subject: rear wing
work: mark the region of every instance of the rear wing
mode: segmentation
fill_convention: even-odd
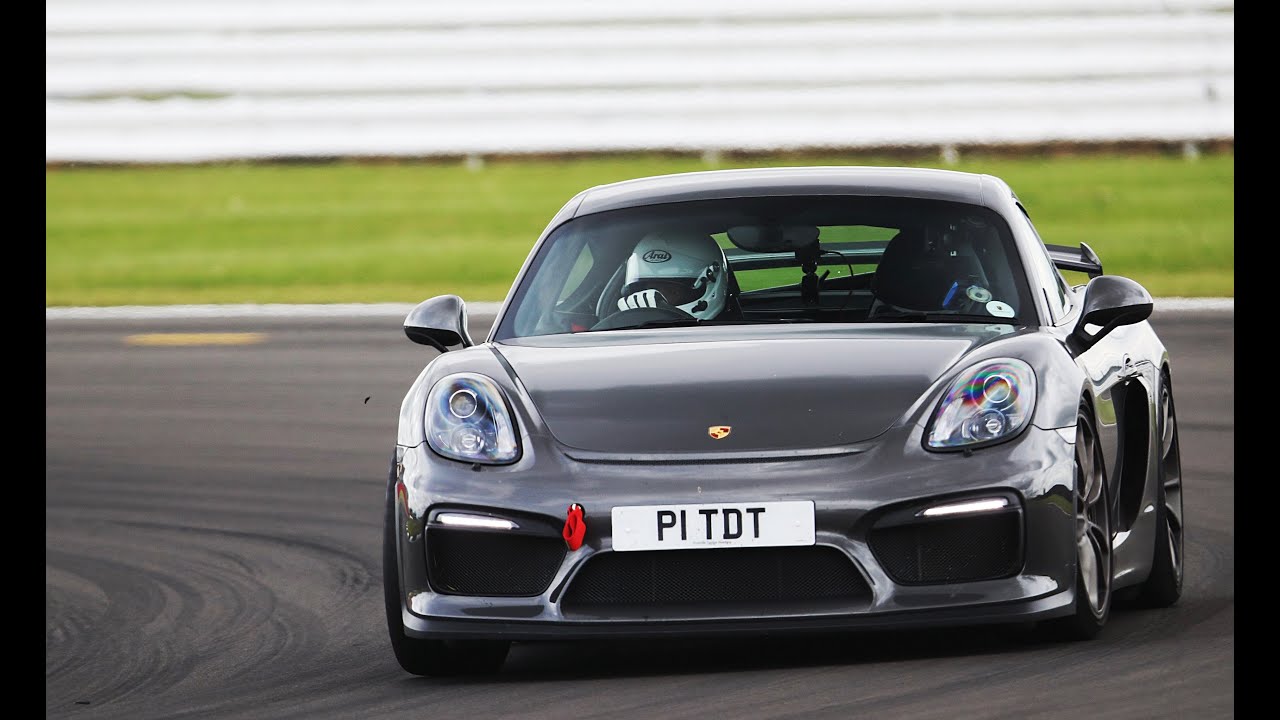
[[[1081,242],[1078,247],[1045,244],[1053,264],[1060,270],[1077,271],[1087,273],[1091,279],[1103,274],[1102,264],[1095,251],[1085,243]]]

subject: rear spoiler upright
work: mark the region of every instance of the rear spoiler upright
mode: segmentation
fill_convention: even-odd
[[[1101,262],[1095,251],[1085,243],[1081,242],[1078,247],[1045,244],[1053,264],[1060,270],[1076,271],[1087,273],[1091,279],[1104,274]]]

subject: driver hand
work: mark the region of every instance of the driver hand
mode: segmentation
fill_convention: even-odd
[[[619,300],[617,304],[619,310],[624,310],[638,308],[650,308],[657,307],[659,303],[668,304],[664,296],[657,289],[648,289],[639,291]]]

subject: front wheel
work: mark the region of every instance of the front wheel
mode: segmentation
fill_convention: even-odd
[[[1047,628],[1053,635],[1072,640],[1091,639],[1099,633],[1108,620],[1112,602],[1113,560],[1109,499],[1103,461],[1092,416],[1087,406],[1082,404],[1078,412],[1075,449],[1075,543],[1077,550],[1076,605],[1074,614],[1047,622]]]
[[[511,645],[508,641],[468,640],[427,640],[408,637],[404,632],[396,544],[394,479],[389,488],[384,524],[383,551],[383,579],[385,608],[389,636],[395,657],[404,671],[421,676],[440,676],[495,673],[502,667]]]

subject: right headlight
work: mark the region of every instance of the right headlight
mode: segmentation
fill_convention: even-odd
[[[427,442],[434,451],[445,457],[460,461],[490,464],[508,464],[518,459],[520,452],[511,415],[496,384],[488,377],[474,373],[456,373],[440,379],[428,394],[425,419]]]
[[[1009,358],[983,361],[968,368],[956,377],[932,417],[926,442],[928,448],[938,450],[960,450],[983,446],[1010,439],[1018,434],[1030,421],[1036,397],[1036,377],[1030,366],[1024,361]]]

